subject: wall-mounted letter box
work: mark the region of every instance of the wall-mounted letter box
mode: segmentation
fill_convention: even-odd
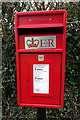
[[[17,79],[17,92],[18,104],[21,106],[36,107],[55,108],[62,108],[64,103],[64,86],[65,68],[65,64],[66,44],[66,11],[64,10],[58,10],[54,11],[46,11],[26,12],[20,12],[15,14],[15,30],[16,50],[16,59]]]

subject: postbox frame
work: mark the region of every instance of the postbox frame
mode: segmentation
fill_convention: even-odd
[[[16,51],[16,66],[17,82],[17,97],[18,105],[21,106],[33,107],[37,107],[52,108],[62,108],[64,105],[64,88],[65,72],[65,64],[66,58],[65,60],[66,56],[66,11],[64,10],[55,10],[53,11],[44,11],[28,12],[19,12],[15,14],[15,35]],[[54,49],[53,50],[51,49],[44,49],[44,50],[45,53],[50,52],[48,53],[53,52],[58,52],[62,53],[62,63],[61,78],[61,88],[60,97],[61,95],[60,99],[61,97],[60,102],[61,100],[60,105],[56,105],[44,104],[33,104],[21,103],[20,100],[21,102],[20,98],[21,100],[20,91],[21,93],[20,88],[20,73],[19,69],[20,70],[19,55],[20,53],[24,53],[29,52],[27,53],[31,53],[35,52],[34,53],[38,51],[38,53],[40,53],[44,51],[42,50],[40,49],[36,50],[38,49],[32,50],[34,49],[29,50],[19,49],[18,40],[19,40],[18,33],[18,29],[25,28],[47,28],[50,27],[63,27],[63,38],[64,40],[63,45],[63,49],[56,49],[58,50]],[[20,16],[33,15],[31,16],[38,15],[43,15],[45,14],[63,14],[63,23],[59,24],[52,24],[54,25],[50,24],[42,25],[39,24],[35,26],[35,25],[30,26],[30,25],[25,26],[27,25],[25,25],[19,26],[19,22],[18,17]]]

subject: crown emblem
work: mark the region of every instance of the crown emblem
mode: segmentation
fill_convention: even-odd
[[[27,40],[26,43],[29,48],[34,47],[38,47],[39,41],[39,40],[32,38],[31,40]]]

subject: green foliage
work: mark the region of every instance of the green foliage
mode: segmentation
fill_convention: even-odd
[[[15,46],[14,27],[14,13],[17,12],[27,11],[46,10],[65,9],[66,9],[68,14],[67,35],[67,54],[66,59],[67,57],[66,64],[66,71],[65,90],[65,105],[63,109],[48,109],[47,107],[47,120],[54,120],[52,119],[59,120],[78,120],[80,119],[79,112],[80,102],[79,98],[80,90],[80,2],[76,3],[71,3],[73,2],[67,3],[56,3],[56,5],[55,6],[53,2],[50,3],[49,1],[47,4],[45,2],[39,3],[30,3],[32,2],[20,3],[16,2],[12,3],[6,2],[8,3],[2,3],[2,23],[3,37],[2,41],[3,47],[2,45],[3,53],[2,51],[3,57],[3,61],[2,66],[3,64],[3,120],[24,120],[26,119],[31,120],[35,120],[36,118],[36,108],[20,107],[17,105],[16,90],[16,77],[15,72],[16,74],[15,65]]]

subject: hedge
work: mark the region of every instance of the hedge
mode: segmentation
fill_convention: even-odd
[[[53,109],[47,108],[46,111],[47,116],[47,120],[79,120],[80,118],[79,110],[80,104],[79,93],[80,95],[80,2],[75,3],[71,2],[67,3],[55,3],[55,4],[52,2],[44,3],[46,2],[33,2],[35,3],[29,2],[21,2],[23,3],[16,2],[12,3],[8,2],[2,2],[2,30],[3,34],[2,41],[2,67],[3,79],[2,88],[3,90],[2,95],[3,93],[2,99],[3,105],[2,103],[3,111],[2,109],[3,115],[3,116],[2,120],[26,120],[24,119],[31,120],[35,120],[36,118],[36,108],[22,107],[21,107],[17,105],[16,86],[16,76],[15,57],[15,46],[14,27],[14,14],[17,12],[36,11],[49,10],[53,10],[66,9],[67,13],[67,40],[66,65],[66,71],[65,90],[65,103],[64,108],[60,109]]]

